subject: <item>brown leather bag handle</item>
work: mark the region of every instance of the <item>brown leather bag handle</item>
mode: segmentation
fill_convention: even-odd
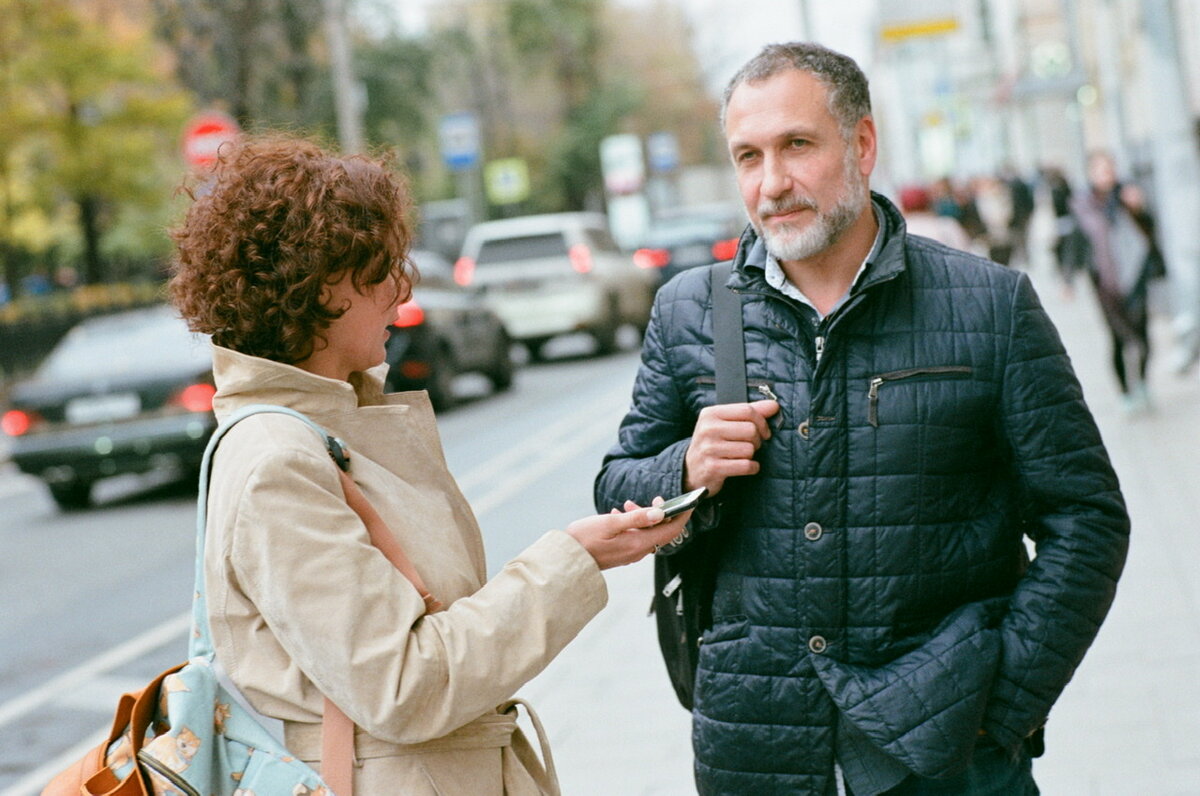
[[[326,696],[322,724],[322,777],[337,796],[353,796],[353,770],[356,760],[354,743],[355,727],[353,721]],[[431,595],[415,567],[382,519],[347,472],[339,467],[339,473],[346,502],[362,520],[367,529],[372,544],[411,582],[425,602],[427,614],[442,610],[443,605]]]

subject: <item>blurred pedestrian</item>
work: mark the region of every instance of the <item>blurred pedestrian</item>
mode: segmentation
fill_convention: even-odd
[[[1055,225],[1052,246],[1056,270],[1066,298],[1073,296],[1074,279],[1086,266],[1086,244],[1071,208],[1072,190],[1069,182],[1061,169],[1053,166],[1046,166],[1042,172],[1042,181],[1049,195]]]
[[[1001,172],[1001,182],[1007,186],[1010,196],[1011,214],[1009,222],[1009,239],[1011,247],[1011,262],[1015,265],[1025,267],[1029,266],[1029,256],[1028,241],[1030,224],[1035,210],[1035,199],[1032,187],[1020,176],[1012,166],[1006,165]]]
[[[488,580],[479,528],[445,463],[426,393],[382,394],[387,329],[417,276],[409,259],[408,193],[386,163],[361,156],[336,156],[301,138],[248,137],[222,147],[210,181],[173,235],[179,249],[170,291],[191,329],[213,335],[216,415],[222,420],[252,404],[278,404],[303,412],[348,446],[350,475],[446,611],[436,611],[376,546],[342,488],[335,464],[319,437],[297,419],[278,414],[255,414],[232,428],[213,458],[205,556],[208,614],[218,660],[252,706],[267,717],[282,720],[286,746],[304,761],[319,765],[325,696],[356,723],[354,776],[359,794],[557,794],[517,725],[512,695],[543,668],[605,604],[603,568],[635,561],[681,532],[680,520],[664,521],[657,507],[588,517],[546,534]]]
[[[951,217],[939,215],[933,212],[930,192],[922,186],[908,186],[900,190],[899,196],[900,208],[909,234],[922,236],[935,240],[960,251],[969,251],[971,242],[959,222]]]
[[[975,202],[980,217],[983,223],[988,258],[1002,265],[1009,265],[1014,251],[1013,235],[1014,211],[1012,192],[1007,184],[999,178],[991,176],[982,176],[973,181]]]
[[[600,510],[679,488],[706,487],[712,497],[698,508],[686,539],[660,556],[712,543],[711,627],[704,629],[694,687],[693,733],[696,781],[700,794],[957,794],[1035,794],[1030,757],[1041,752],[1041,727],[1104,620],[1125,558],[1129,525],[1118,483],[1061,342],[1026,276],[907,232],[894,204],[869,189],[878,147],[866,78],[853,60],[817,44],[768,45],[733,77],[723,97],[723,130],[752,227],[742,236],[728,281],[714,283],[713,268],[692,268],[658,291],[629,410],[597,479],[595,496]],[[719,291],[731,291],[742,312],[747,401],[716,404],[712,305]],[[1037,545],[1031,565],[1023,537]]]
[[[938,215],[952,218],[957,221],[971,242],[969,250],[986,256],[986,245],[980,242],[986,235],[986,229],[980,217],[972,188],[969,181],[954,182],[948,177],[941,177],[931,187],[933,210]]]
[[[1165,275],[1165,265],[1155,240],[1153,221],[1145,205],[1144,196],[1138,186],[1119,183],[1112,155],[1097,151],[1088,158],[1088,190],[1075,197],[1072,207],[1086,245],[1086,262],[1112,343],[1111,362],[1126,410],[1134,413],[1150,409],[1151,402],[1146,379],[1151,351],[1148,323],[1150,282]]]

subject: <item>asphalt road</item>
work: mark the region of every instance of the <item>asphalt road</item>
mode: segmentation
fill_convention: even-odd
[[[37,793],[50,775],[97,742],[121,694],[186,657],[186,628],[193,578],[195,491],[189,484],[150,485],[137,479],[101,485],[98,507],[84,512],[60,513],[39,483],[0,464],[0,688],[0,796]],[[629,339],[625,353],[603,358],[587,358],[588,341],[561,339],[552,361],[521,369],[510,392],[487,396],[483,382],[459,381],[467,402],[438,418],[447,460],[476,511],[484,531],[490,570],[494,571],[546,531],[591,512],[591,482],[627,403],[638,358]]]

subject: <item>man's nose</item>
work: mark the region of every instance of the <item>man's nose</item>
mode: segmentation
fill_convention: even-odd
[[[759,191],[768,198],[776,199],[788,193],[791,187],[791,179],[781,158],[768,155],[764,158],[762,183]]]

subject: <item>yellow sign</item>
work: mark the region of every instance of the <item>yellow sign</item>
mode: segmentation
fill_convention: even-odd
[[[490,202],[497,205],[516,204],[528,198],[530,191],[530,181],[526,162],[520,158],[506,158],[488,162],[484,172],[486,193]]]
[[[892,23],[884,25],[881,29],[881,36],[884,41],[893,43],[916,37],[943,35],[957,31],[960,26],[957,18],[952,16]]]

